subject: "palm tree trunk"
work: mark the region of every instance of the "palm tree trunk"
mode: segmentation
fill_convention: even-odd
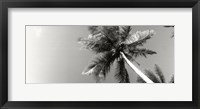
[[[128,60],[126,56],[125,56],[123,52],[121,52],[122,57],[124,58],[127,63],[139,76],[147,83],[155,83],[144,74],[133,64],[132,63],[132,62]]]

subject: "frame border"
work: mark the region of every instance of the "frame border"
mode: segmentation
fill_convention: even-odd
[[[199,17],[200,11],[200,4],[199,0],[94,0],[52,0],[0,0],[0,109],[34,109],[38,108],[45,109],[51,108],[52,109],[82,109],[91,108],[98,109],[102,108],[106,109],[110,108],[123,109],[128,109],[132,108],[137,109],[199,109],[200,107],[200,86],[198,86],[200,82],[199,68],[198,68],[200,60],[199,57],[200,50],[200,46],[198,42],[200,42],[199,33],[199,27],[200,23],[199,21],[200,15]],[[136,101],[131,102],[131,101],[126,102],[116,101],[118,102],[108,101],[109,102],[103,101],[99,102],[93,101],[86,102],[86,101],[75,102],[71,101],[66,102],[52,101],[33,102],[29,101],[8,101],[8,8],[69,8],[74,8],[131,8],[188,8],[192,8],[192,43],[193,41],[192,48],[192,65],[193,63],[192,70],[193,74],[192,79],[193,79],[192,84],[192,101],[146,101],[142,102]]]

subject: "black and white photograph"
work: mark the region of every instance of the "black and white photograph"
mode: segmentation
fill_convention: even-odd
[[[42,84],[65,83],[175,83],[174,77],[174,53],[175,25],[25,25],[25,84]]]

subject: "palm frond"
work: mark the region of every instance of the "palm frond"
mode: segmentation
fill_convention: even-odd
[[[90,32],[90,33],[94,35],[94,34],[98,34],[100,31],[100,30],[99,26],[89,26],[88,29]]]
[[[100,79],[104,79],[106,75],[110,70],[110,67],[113,63],[116,58],[113,54],[113,52],[111,51],[107,52],[105,52],[101,54],[97,57],[95,59],[92,63],[93,64],[90,64],[85,73],[86,74],[90,73],[94,75],[95,78],[98,82]],[[87,72],[87,71],[91,71],[92,72]]]
[[[159,77],[162,83],[165,83],[165,78],[162,71],[158,65],[156,63],[155,65],[155,71],[156,73]]]
[[[133,49],[129,49],[128,55],[129,54],[134,57],[137,58],[138,56],[142,56],[147,57],[147,55],[149,55],[158,54],[154,51],[143,48],[139,49],[141,48],[135,48],[132,50]]]
[[[126,45],[130,48],[135,48],[137,46],[143,46],[144,42],[145,44],[147,40],[152,38],[149,36],[146,37],[140,40],[130,44],[128,44]]]
[[[174,74],[173,76],[172,74],[171,79],[169,82],[170,83],[174,83]]]
[[[142,43],[145,43],[147,39],[149,39],[155,34],[154,30],[147,30],[145,31],[137,31],[137,32],[130,35],[129,36],[124,42],[124,44],[131,46],[138,46],[136,45],[141,46],[144,44]]]
[[[162,71],[159,66],[155,64],[155,73],[150,70],[145,70],[145,74],[152,80],[156,83],[167,83],[166,79],[165,78]],[[137,82],[141,83],[145,83],[143,79],[142,81],[142,78],[138,77],[137,80]],[[170,81],[168,83],[174,83],[174,75],[172,75]]]
[[[113,63],[115,60],[116,59],[118,58],[117,55],[115,55],[113,51],[111,51],[103,54],[105,55],[101,58],[105,61],[103,63],[104,67],[103,72],[104,70],[104,75],[105,75],[109,72],[110,68],[110,67]]]
[[[90,64],[87,68],[87,69],[82,72],[82,75],[92,75],[93,71],[94,72],[96,65],[97,64]]]
[[[125,41],[129,35],[130,32],[132,28],[130,27],[132,26],[119,26],[119,32],[120,36],[121,36],[119,40],[120,40],[120,43]]]
[[[119,26],[103,26],[101,30],[102,34],[104,34],[108,39],[112,41],[112,43],[113,43],[117,42],[119,37],[120,37],[119,34]]]
[[[149,70],[145,70],[145,74],[155,83],[162,83],[160,79],[151,71]],[[145,83],[145,81],[140,77],[138,77],[137,80],[138,83]]]
[[[135,62],[139,67],[140,65],[140,63],[136,61],[137,60],[133,58],[133,56],[125,52],[123,52],[128,59],[129,60],[132,62]]]
[[[112,48],[112,44],[108,41],[106,37],[101,37],[100,39],[96,38],[80,38],[78,39],[79,43],[81,43],[85,48],[90,50],[96,53],[105,52],[106,51],[110,51]]]
[[[117,69],[116,67],[117,70],[115,75],[116,79],[120,82],[118,83],[130,83],[130,81],[128,73],[125,67],[125,63],[123,59],[124,58],[120,58],[117,62]]]

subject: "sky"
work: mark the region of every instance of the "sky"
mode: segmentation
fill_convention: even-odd
[[[91,63],[95,56],[95,54],[90,51],[85,49],[81,49],[81,44],[78,43],[78,38],[82,37],[86,37],[90,34],[88,30],[88,26],[80,26],[76,25],[72,26],[62,25],[56,26],[26,26],[26,83],[39,83],[43,84],[52,83],[96,83],[95,79],[91,76],[81,75],[81,74],[87,67]],[[162,26],[156,25],[149,26],[133,25],[133,29],[132,32],[141,31],[152,29],[155,31],[155,35],[145,43],[142,48],[146,48],[157,52],[157,54],[147,56],[147,58],[143,57],[140,57],[136,59],[141,65],[137,67],[142,71],[148,69],[153,71],[156,63],[162,70],[165,77],[168,82],[174,73],[174,38],[170,38],[173,34],[174,28],[166,28]],[[118,81],[114,78],[115,72],[116,67],[114,62],[109,73],[103,83],[117,83]],[[130,78],[131,83],[135,83],[138,76],[126,63],[126,67]]]

